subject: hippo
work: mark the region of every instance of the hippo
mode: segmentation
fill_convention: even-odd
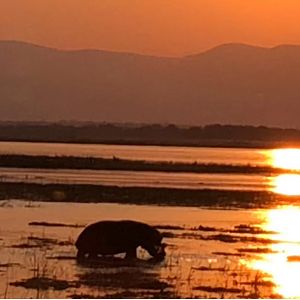
[[[75,244],[78,250],[77,257],[78,259],[82,259],[86,257],[86,255],[90,258],[95,258],[99,255],[106,256],[122,253],[126,253],[125,258],[136,258],[137,247],[141,246],[143,248],[155,259],[159,260],[163,260],[165,256],[165,245],[161,243],[162,241],[162,236],[158,230],[147,224],[135,221],[127,220],[123,220],[119,221],[101,221],[87,226],[80,234]]]

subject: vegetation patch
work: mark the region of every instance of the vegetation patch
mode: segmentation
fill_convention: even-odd
[[[220,230],[214,227],[211,227],[199,225],[198,227],[190,229],[193,230],[197,230],[201,231],[210,232],[220,231]]]
[[[234,288],[220,287],[202,286],[198,286],[193,289],[195,290],[199,290],[211,293],[219,293],[217,294],[224,293],[239,293],[243,292],[243,290],[238,288]]]
[[[245,253],[250,253],[265,254],[274,253],[278,253],[278,251],[275,251],[269,248],[264,248],[264,247],[262,248],[241,248],[237,249],[238,252]]]
[[[212,232],[233,233],[244,234],[258,235],[256,234],[275,234],[278,232],[265,230],[260,227],[260,226],[255,225],[239,224],[241,225],[237,225],[232,229],[221,228],[204,226],[200,225],[198,227],[194,227],[190,228],[191,231],[195,231]]]
[[[211,271],[224,272],[227,270],[223,267],[214,267],[208,266],[210,267],[205,266],[202,266],[198,267],[194,267],[191,269],[198,271]]]
[[[12,248],[23,249],[35,248],[39,248],[42,246],[40,245],[28,243],[23,243],[19,244],[16,244],[8,247]]]
[[[18,266],[21,266],[21,264],[17,263],[0,263],[0,268],[6,268]]]
[[[222,252],[215,251],[217,252],[213,252],[211,253],[215,255],[226,256],[224,257],[231,256],[241,257],[245,255],[241,253]]]
[[[278,174],[282,172],[282,169],[276,168],[269,166],[242,165],[207,163],[200,163],[196,162],[192,163],[165,161],[156,161],[134,160],[123,159],[115,157],[111,158],[87,157],[63,156],[43,156],[25,155],[3,154],[0,157],[0,167],[26,168],[53,169],[78,169],[101,170],[143,171],[168,172],[200,173],[251,174]]]
[[[39,245],[52,245],[67,246],[72,245],[74,244],[70,241],[60,241],[55,239],[49,238],[40,237],[30,236],[29,238],[28,236],[28,241],[31,241]]]
[[[274,287],[277,285],[270,281],[256,281],[254,282],[239,282],[240,285],[256,286],[267,287]]]
[[[158,292],[154,291],[148,292],[150,291],[142,291],[124,290],[126,291],[122,291],[113,293],[107,293],[103,295],[99,295],[95,296],[96,295],[82,294],[73,294],[69,295],[69,298],[76,299],[167,299],[178,298],[175,294],[169,291],[160,291]]]
[[[49,256],[45,258],[48,258],[46,259],[55,260],[75,260],[78,258],[75,256]]]
[[[234,229],[229,231],[232,233],[238,233],[255,234],[275,234],[278,232],[265,230],[257,226],[250,225],[244,224],[239,224],[241,225],[234,226]]]
[[[57,223],[46,222],[42,221],[42,222],[33,221],[28,223],[29,226],[35,226],[52,227],[63,227],[80,228],[84,227],[87,225],[73,224]]]
[[[50,289],[57,290],[64,290],[69,288],[79,286],[75,284],[74,283],[63,280],[51,279],[52,278],[42,277],[34,277],[29,279],[25,279],[20,281],[10,283],[10,285],[18,287],[22,287],[28,289],[35,289],[46,290]]]
[[[212,240],[218,241],[226,243],[240,243],[238,242],[244,243],[248,243],[269,244],[280,243],[284,241],[281,241],[253,236],[233,235],[220,233],[222,234],[204,235],[194,234],[192,233],[187,232],[177,235],[177,236],[181,238],[194,239],[203,240],[207,241]]]
[[[155,227],[157,229],[173,230],[185,230],[185,228],[181,226],[171,225],[154,225],[156,226],[152,226]]]
[[[60,241],[55,239],[42,237],[29,236],[28,238],[27,236],[26,242],[9,246],[11,248],[45,248],[50,248],[55,245],[60,246],[69,246],[74,244],[70,241]]]

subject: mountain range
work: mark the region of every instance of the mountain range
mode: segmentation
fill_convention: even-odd
[[[225,124],[260,125],[283,127],[300,128],[300,46],[292,45],[283,45],[271,48],[265,48],[241,44],[225,44],[199,54],[176,58],[147,56],[137,54],[92,50],[59,50],[17,41],[0,41],[0,120],[23,121],[56,121],[67,120],[105,122],[170,123],[192,125],[215,123]]]

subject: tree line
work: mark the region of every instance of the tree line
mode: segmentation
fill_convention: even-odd
[[[179,126],[172,124],[163,125],[159,124],[142,125],[138,124],[88,123],[44,123],[32,122],[28,123],[24,122],[0,122],[0,140],[5,141],[22,141],[45,142],[68,142],[91,143],[125,143],[144,144],[197,145],[213,145],[217,146],[224,145],[262,145],[266,143],[279,142],[300,143],[300,130],[292,129],[273,128],[262,126],[252,126],[230,125],[215,124],[203,126]]]

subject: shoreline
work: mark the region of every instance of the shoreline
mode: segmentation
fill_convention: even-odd
[[[50,138],[37,138],[39,139],[31,138],[5,138],[1,137],[0,142],[32,143],[42,143],[57,144],[55,143],[70,145],[70,144],[87,145],[85,144],[97,145],[142,146],[172,147],[181,147],[212,148],[222,148],[245,149],[261,149],[265,150],[277,148],[294,148],[300,147],[300,141],[257,141],[228,140],[210,140],[190,141],[188,140],[180,142],[176,141],[167,141],[169,142],[152,140],[116,139],[101,139],[97,140],[93,139],[78,139],[74,138],[70,139]]]
[[[218,190],[206,189],[196,190],[169,188],[135,187],[126,187],[84,184],[69,185],[67,184],[42,184],[28,183],[0,182],[0,200],[7,200],[11,199],[32,201],[51,202],[92,203],[113,203],[124,204],[147,205],[210,208],[229,209],[243,209],[268,208],[280,205],[290,204],[292,199],[295,205],[300,204],[300,196],[287,196],[276,194],[272,192],[242,191]]]
[[[205,163],[199,163],[197,162],[191,163],[168,161],[153,161],[137,160],[121,159],[116,157],[110,158],[87,157],[65,156],[19,155],[9,154],[7,155],[0,155],[0,168],[20,168],[43,169],[56,169],[99,170],[122,171],[145,172],[145,171],[154,172],[190,173],[225,174],[251,174],[268,175],[279,174],[283,172],[288,173],[297,173],[297,171],[287,170],[276,168],[266,165],[259,166],[253,165],[231,164]]]

